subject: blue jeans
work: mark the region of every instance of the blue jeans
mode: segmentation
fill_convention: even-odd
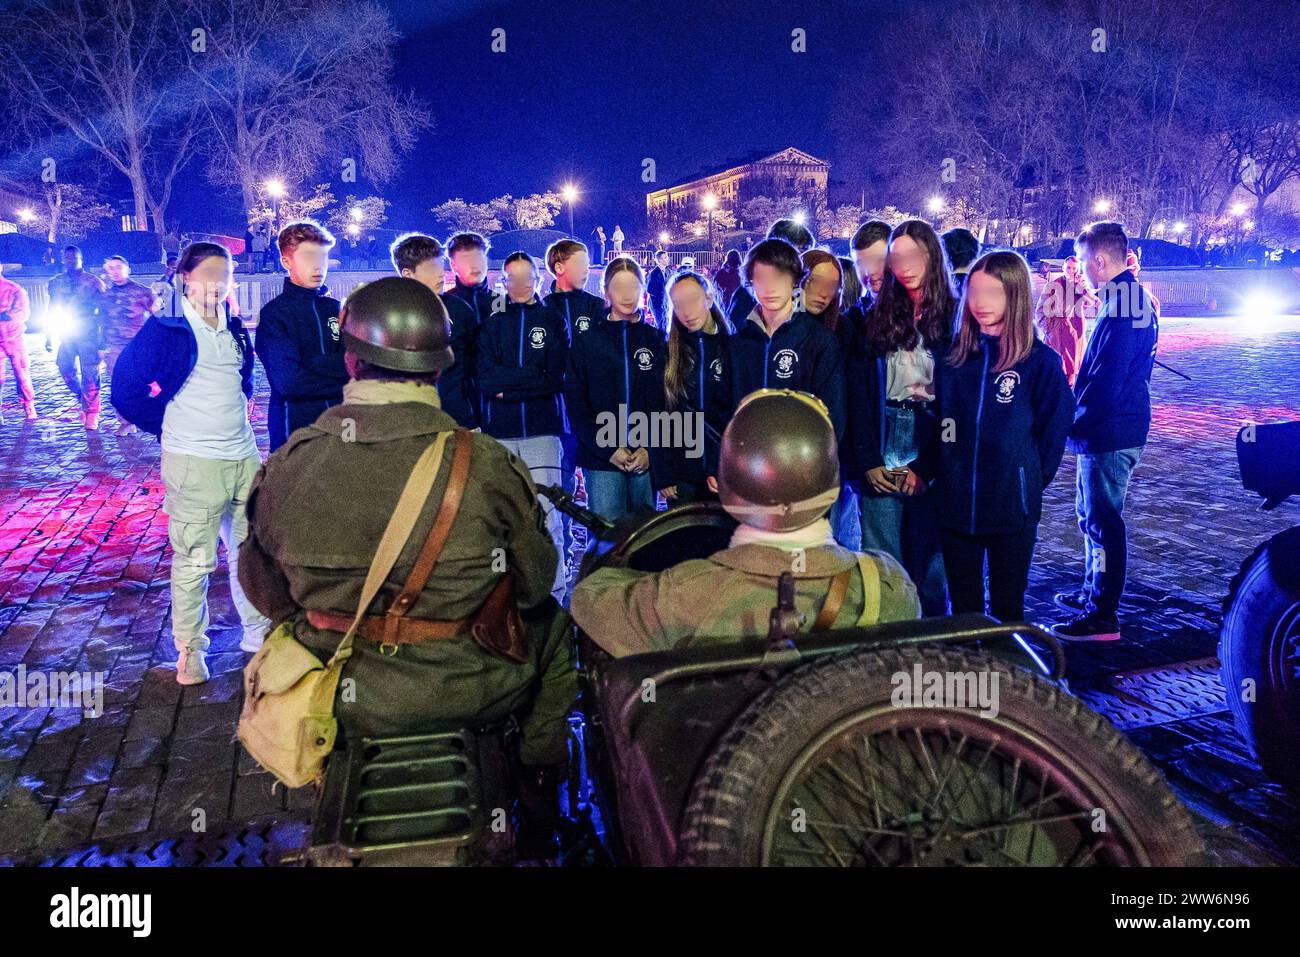
[[[611,469],[584,469],[588,506],[593,511],[613,521],[644,508],[654,510],[655,500],[649,473],[633,474]]]
[[[1116,618],[1126,578],[1127,546],[1123,510],[1130,478],[1142,455],[1143,446],[1104,453],[1077,455],[1076,509],[1079,527],[1084,538],[1085,564],[1083,588],[1088,611],[1111,620]]]

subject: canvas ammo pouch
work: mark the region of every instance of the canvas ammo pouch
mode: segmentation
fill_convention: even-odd
[[[397,561],[432,489],[450,432],[442,432],[416,462],[382,536],[365,581],[354,619],[329,661],[324,663],[294,636],[292,622],[283,622],[272,631],[244,670],[245,699],[237,730],[239,740],[258,763],[289,788],[302,787],[319,779],[338,733],[333,703],[343,667],[351,655],[354,636],[365,613]],[[457,446],[464,445],[466,458],[470,436],[465,430],[456,430]]]

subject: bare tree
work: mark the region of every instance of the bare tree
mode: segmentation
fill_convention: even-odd
[[[215,182],[239,186],[245,210],[253,210],[259,186],[269,177],[296,182],[321,173],[351,182],[360,177],[379,185],[396,175],[401,155],[413,147],[418,132],[432,125],[427,111],[410,95],[400,94],[393,85],[393,49],[399,37],[386,10],[366,0],[185,0],[176,6],[176,22],[200,31],[203,43],[189,55],[190,70],[205,91],[209,141],[209,172]]]
[[[5,64],[0,80],[20,108],[7,112],[28,136],[29,154],[39,165],[43,183],[59,181],[58,166],[79,149],[87,149],[126,177],[131,186],[137,228],[165,233],[165,213],[176,177],[193,154],[198,117],[194,101],[175,79],[181,71],[180,45],[162,0],[29,0],[0,14],[0,54]]]
[[[113,215],[113,207],[100,201],[92,191],[82,186],[69,183],[58,182],[44,186],[42,191],[44,206],[36,211],[35,223],[45,231],[47,242],[54,243],[62,239],[81,239],[90,233],[105,219]]]

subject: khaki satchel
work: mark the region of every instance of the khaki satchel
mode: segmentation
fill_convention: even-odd
[[[236,735],[253,758],[287,787],[298,788],[317,781],[323,775],[325,759],[333,748],[337,734],[334,701],[343,666],[351,655],[356,628],[398,559],[433,487],[450,433],[442,431],[416,462],[380,541],[368,573],[354,619],[329,661],[324,663],[294,636],[292,624],[285,621],[275,628],[244,670],[245,697]],[[470,442],[470,434],[456,429],[457,444]]]

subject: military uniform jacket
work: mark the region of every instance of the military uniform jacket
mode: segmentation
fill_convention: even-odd
[[[779,576],[789,570],[795,579],[795,606],[804,617],[803,631],[810,630],[824,601],[832,577],[857,565],[857,553],[832,544],[803,551],[803,570],[795,571],[792,553],[769,545],[747,544],[725,549],[705,559],[686,561],[660,573],[642,573],[625,569],[605,568],[594,572],[575,586],[570,609],[577,624],[600,646],[615,656],[701,645],[736,644],[766,638],[770,613],[776,602]],[[880,622],[917,618],[920,611],[916,590],[900,564],[884,553],[870,552],[880,576]],[[833,628],[855,625],[864,608],[864,591],[861,576],[853,572]]]
[[[326,410],[313,425],[295,432],[268,460],[255,481],[248,504],[249,534],[240,551],[239,578],[251,603],[275,622],[292,620],[297,638],[326,661],[343,636],[311,626],[304,617],[307,609],[354,614],[374,552],[416,460],[440,431],[456,429],[456,422],[436,405],[413,401],[382,404],[344,403]],[[344,669],[336,713],[345,728],[380,734],[447,730],[502,717],[532,699],[549,679],[572,687],[571,657],[564,642],[534,642],[534,659],[518,665],[481,649],[468,634],[399,648],[394,656],[381,653],[378,645],[359,638]],[[458,620],[477,610],[507,567],[514,573],[516,597],[532,639],[530,611],[558,610],[550,597],[558,556],[544,525],[532,480],[524,464],[488,435],[474,433],[469,475],[457,517],[431,577],[408,613],[410,618]],[[368,614],[382,615],[396,598],[429,531],[449,480],[452,456],[449,445],[422,516]],[[573,696],[563,690],[555,704],[557,733]]]

